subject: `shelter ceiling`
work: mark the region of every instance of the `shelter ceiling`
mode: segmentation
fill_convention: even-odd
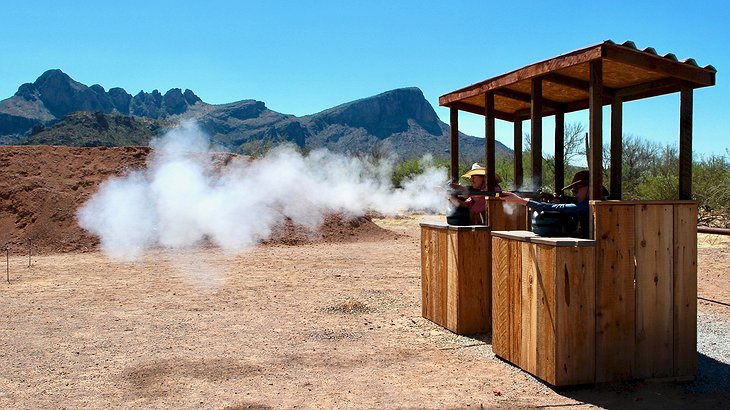
[[[441,106],[453,106],[459,109],[485,115],[485,96],[487,92],[494,92],[496,117],[505,120],[525,119],[529,117],[532,85],[533,79],[541,78],[543,105],[543,115],[550,115],[556,112],[570,112],[587,108],[591,62],[600,60],[602,64],[603,104],[610,104],[614,97],[627,101],[675,92],[685,85],[694,88],[714,85],[716,71],[713,66],[699,67],[692,58],[681,62],[672,54],[658,56],[652,48],[638,50],[631,41],[618,45],[609,41],[575,51],[501,75],[441,96],[439,101]]]

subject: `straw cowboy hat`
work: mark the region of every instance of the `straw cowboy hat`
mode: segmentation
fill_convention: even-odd
[[[486,176],[486,168],[478,163],[474,163],[471,167],[471,170],[462,175],[463,178],[469,178],[472,176]],[[500,184],[501,180],[501,179],[499,175],[495,174],[495,181]]]

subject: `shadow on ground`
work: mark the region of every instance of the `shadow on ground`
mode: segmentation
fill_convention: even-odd
[[[703,354],[698,353],[698,371],[697,378],[693,381],[688,382],[658,381],[637,381],[601,384],[568,388],[555,388],[556,392],[561,395],[584,403],[610,409],[701,409],[726,408],[730,403],[730,365]]]

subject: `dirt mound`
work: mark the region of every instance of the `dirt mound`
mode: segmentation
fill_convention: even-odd
[[[401,235],[382,228],[374,223],[369,215],[358,217],[347,217],[340,215],[328,215],[318,231],[311,231],[299,226],[295,225],[289,220],[275,228],[270,238],[263,243],[268,244],[298,245],[315,242],[340,242],[373,241],[395,239]]]
[[[81,148],[61,146],[0,146],[0,246],[10,246],[12,253],[26,253],[31,239],[34,252],[46,253],[95,250],[100,241],[80,228],[76,220],[77,209],[89,199],[103,181],[113,176],[122,176],[133,170],[144,168],[151,149],[146,147],[112,147]],[[320,241],[334,242],[379,240],[398,236],[379,227],[366,217],[352,219],[333,215],[328,217],[319,232],[312,232],[287,222],[276,228],[274,235],[265,243],[294,245]],[[233,154],[213,154],[214,165],[224,167]]]

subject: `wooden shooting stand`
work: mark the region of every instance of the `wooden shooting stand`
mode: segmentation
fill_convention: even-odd
[[[491,331],[492,319],[492,257],[491,230],[526,229],[527,225],[526,208],[507,203],[497,198],[487,198],[487,225],[454,226],[443,223],[421,223],[422,310],[422,316],[458,334],[471,334]]]
[[[632,42],[617,44],[607,41],[498,76],[440,96],[440,105],[451,108],[451,178],[458,181],[458,112],[463,111],[485,116],[486,190],[495,188],[495,119],[514,122],[515,186],[522,186],[522,120],[531,121],[532,191],[542,188],[542,117],[555,115],[555,187],[564,186],[564,113],[589,109],[590,239],[542,238],[527,231],[527,212],[506,213],[498,198],[490,201],[488,226],[459,228],[432,224],[422,224],[423,316],[460,334],[492,330],[494,354],[555,386],[636,379],[692,379],[696,373],[697,301],[697,203],[691,200],[692,109],[694,89],[714,85],[716,70],[711,66],[699,67],[693,59],[678,61],[672,53],[660,56],[650,47],[639,51]],[[680,92],[679,179],[677,198],[666,201],[621,201],[622,102]],[[610,200],[602,201],[602,111],[605,104],[611,107]]]

